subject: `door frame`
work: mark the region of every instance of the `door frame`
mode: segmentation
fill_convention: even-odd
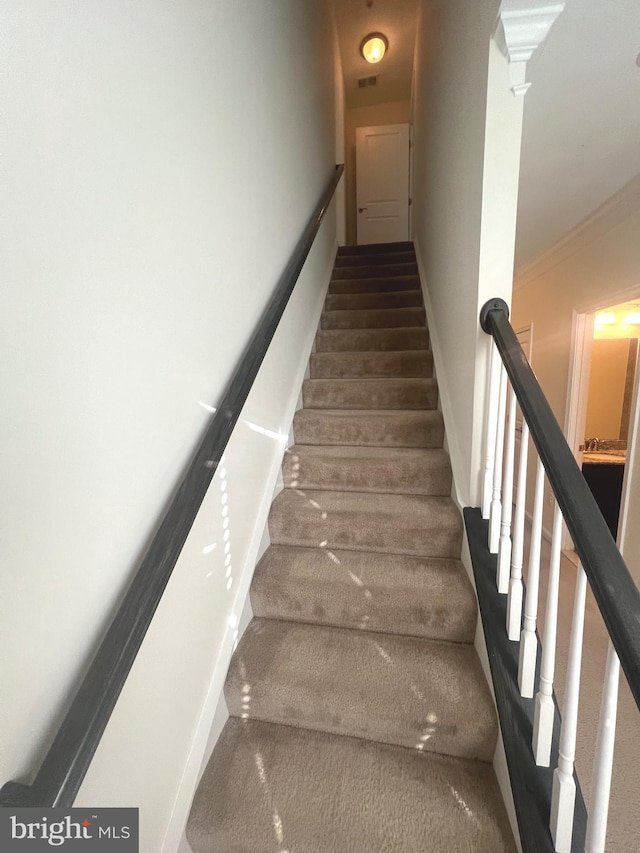
[[[570,357],[564,435],[580,468],[582,463],[582,451],[581,446],[585,438],[584,431],[586,420],[595,314],[598,310],[629,301],[640,300],[640,283],[631,287],[608,293],[573,311],[571,356]],[[640,423],[640,416],[637,410],[640,397],[640,369],[636,369],[633,392],[627,451],[628,460],[636,453]],[[630,466],[626,464],[620,508],[620,521],[618,531],[618,539],[621,543],[626,523],[628,499],[633,479]],[[573,550],[573,543],[567,528],[563,524],[562,550]]]

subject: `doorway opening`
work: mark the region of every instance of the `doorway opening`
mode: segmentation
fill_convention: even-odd
[[[357,245],[408,241],[410,233],[409,223],[410,193],[410,124],[399,124],[356,128],[356,169]]]
[[[567,438],[585,478],[615,540],[624,511],[625,497],[631,485],[628,481],[623,491],[627,457],[636,438],[632,424],[633,402],[639,386],[638,353],[640,347],[640,291],[637,298],[600,307],[590,314],[576,315],[574,326],[574,363],[570,382]],[[567,532],[562,546],[570,552],[573,546]]]

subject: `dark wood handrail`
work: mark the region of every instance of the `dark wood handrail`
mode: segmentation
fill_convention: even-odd
[[[640,593],[634,582],[544,394],[530,366],[508,318],[508,308],[501,299],[492,299],[483,306],[480,317],[481,326],[486,333],[492,335],[507,372],[545,470],[593,592],[605,624],[638,707],[640,708]]]
[[[201,439],[173,493],[155,534],[138,567],[136,573],[41,766],[31,786],[10,781],[0,790],[0,805],[22,806],[71,807],[82,782],[198,512],[316,236],[344,170],[344,165],[337,165],[290,258],[229,382],[225,392]]]

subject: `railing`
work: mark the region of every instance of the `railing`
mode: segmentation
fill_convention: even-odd
[[[183,547],[266,353],[344,170],[344,165],[338,165],[300,237],[217,408],[173,493],[165,513],[107,632],[32,784],[9,782],[0,790],[0,805],[15,806],[70,807],[73,803]]]
[[[536,697],[531,748],[537,766],[550,766],[553,729],[557,722],[553,692],[556,649],[562,522],[566,523],[579,558],[567,668],[567,677],[557,765],[553,774],[549,827],[556,852],[571,853],[576,795],[574,769],[586,587],[588,579],[610,638],[597,736],[585,849],[591,853],[604,850],[613,759],[619,668],[621,664],[636,703],[640,708],[640,595],[509,322],[507,304],[497,298],[484,304],[479,318],[484,331],[493,337],[483,481],[482,517],[488,520],[488,549],[497,556],[497,591],[507,597],[505,634],[519,645],[517,681],[521,697]],[[554,492],[555,504],[542,653],[538,661],[537,615],[545,476]],[[522,580],[528,440],[530,433],[537,455],[526,594]],[[521,408],[523,419],[514,510],[512,496],[514,483],[516,404]]]

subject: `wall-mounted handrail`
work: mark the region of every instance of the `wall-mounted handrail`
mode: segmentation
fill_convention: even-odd
[[[134,577],[43,762],[31,786],[9,781],[0,792],[0,805],[53,807],[70,807],[73,803],[183,547],[266,353],[344,171],[344,165],[337,165],[286,266],[230,380],[222,398],[170,499],[168,506],[153,538],[139,564]]]
[[[508,318],[508,308],[501,299],[493,299],[484,304],[479,320],[484,331],[493,337],[559,506],[572,538],[609,634],[636,702],[640,709],[640,594],[617,547],[546,398],[530,366]]]

